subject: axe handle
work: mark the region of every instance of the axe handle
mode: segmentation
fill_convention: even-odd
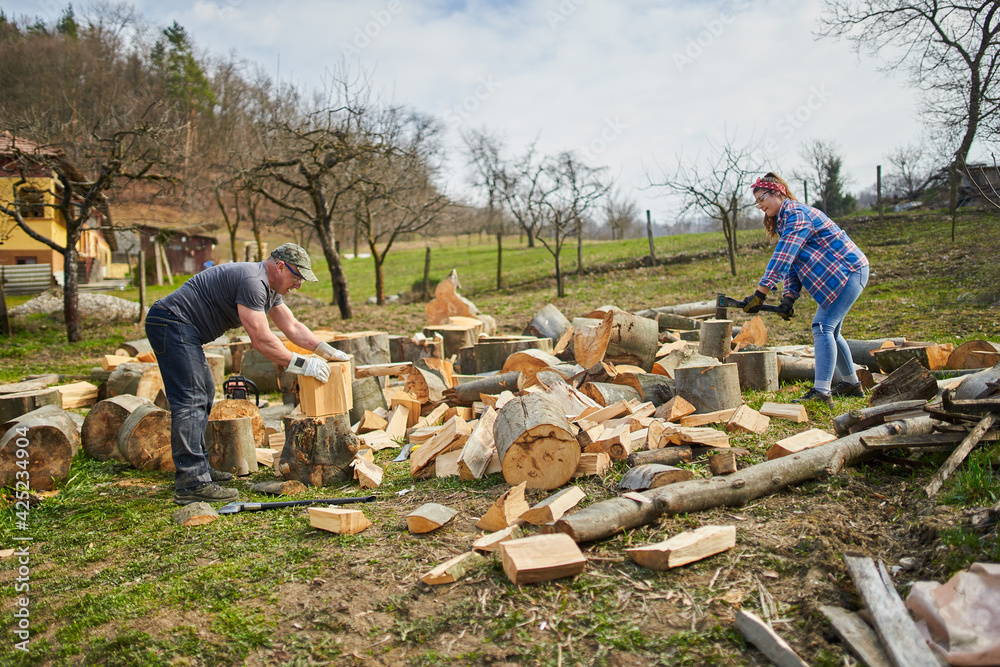
[[[257,511],[297,506],[304,506],[316,504],[339,505],[358,503],[374,502],[377,498],[373,495],[362,497],[355,497],[331,499],[318,499],[293,501],[255,503],[242,503],[241,511]]]

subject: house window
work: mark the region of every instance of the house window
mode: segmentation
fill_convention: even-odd
[[[23,218],[46,218],[45,196],[45,192],[36,188],[30,187],[22,187],[18,189],[17,198],[17,204]]]
[[[37,257],[17,257],[15,260],[16,265],[33,265],[37,264]]]

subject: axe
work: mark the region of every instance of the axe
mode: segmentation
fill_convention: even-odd
[[[375,495],[370,496],[329,499],[317,499],[293,501],[269,502],[236,502],[227,504],[216,510],[218,514],[231,514],[246,511],[260,511],[287,507],[315,505],[313,504],[338,505],[373,502],[377,499]]]
[[[723,294],[717,294],[716,304],[717,312],[729,308],[742,308],[742,301],[731,298]],[[787,314],[783,313],[779,310],[779,306],[769,305],[760,305],[760,312],[771,312],[778,313],[786,320],[794,316],[794,309],[790,310]]]

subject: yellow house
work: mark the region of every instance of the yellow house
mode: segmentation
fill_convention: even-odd
[[[38,147],[35,143],[22,139],[16,139],[7,133],[0,133],[0,207],[18,207],[24,220],[32,230],[62,246],[66,244],[66,223],[62,213],[56,206],[55,194],[60,188],[54,171],[47,167],[37,166],[25,168],[18,155],[39,155],[46,158],[61,158],[55,150]],[[0,265],[49,264],[57,282],[62,285],[65,269],[63,255],[45,244],[32,238],[16,224],[14,218],[0,211]],[[105,235],[97,226],[97,221],[91,219],[77,244],[80,266],[78,270],[86,283],[103,279],[106,268],[111,266],[112,248],[107,236],[113,240],[113,234]]]

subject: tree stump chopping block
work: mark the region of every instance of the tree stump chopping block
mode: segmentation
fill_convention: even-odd
[[[735,408],[743,403],[740,390],[737,364],[728,363],[716,366],[676,368],[675,373],[677,394],[694,405],[699,413],[712,412]]]
[[[175,471],[171,448],[171,413],[150,403],[137,406],[123,423],[118,435],[118,446],[121,456],[133,466],[141,470]]]
[[[246,417],[250,418],[255,447],[266,447],[265,424],[258,408],[252,401],[244,399],[224,399],[215,402],[209,416],[209,420],[228,420]]]
[[[347,414],[322,417],[285,418],[285,442],[278,465],[282,478],[297,480],[308,486],[322,486],[329,483],[349,481],[353,476],[353,469],[349,466],[360,446],[359,440],[350,431]]]
[[[98,402],[88,413],[81,430],[82,444],[85,450],[96,459],[102,461],[110,459],[127,462],[118,447],[118,436],[124,422],[139,406],[152,404],[149,399],[127,394],[109,398]]]
[[[72,441],[65,422],[56,424],[50,416],[20,419],[0,437],[0,486],[14,486],[17,482],[17,473],[27,471],[30,475],[30,490],[48,491],[53,489],[57,481],[62,481],[68,477],[74,452]],[[18,451],[25,451],[24,455],[19,455]]]
[[[205,445],[211,467],[222,472],[230,472],[240,476],[245,476],[258,471],[255,443],[251,416],[223,419],[209,419],[206,429]]]
[[[777,357],[777,352],[773,350],[762,350],[760,351],[743,351],[731,353],[727,358],[727,362],[736,364],[738,369],[739,383],[742,390],[751,389],[761,391],[774,392],[779,389],[779,373]]]
[[[571,479],[580,459],[580,446],[558,400],[546,394],[535,393],[513,399],[503,406],[498,413],[494,431],[497,450],[505,480],[512,486],[525,482],[527,487],[533,489],[552,489],[563,485]]]

